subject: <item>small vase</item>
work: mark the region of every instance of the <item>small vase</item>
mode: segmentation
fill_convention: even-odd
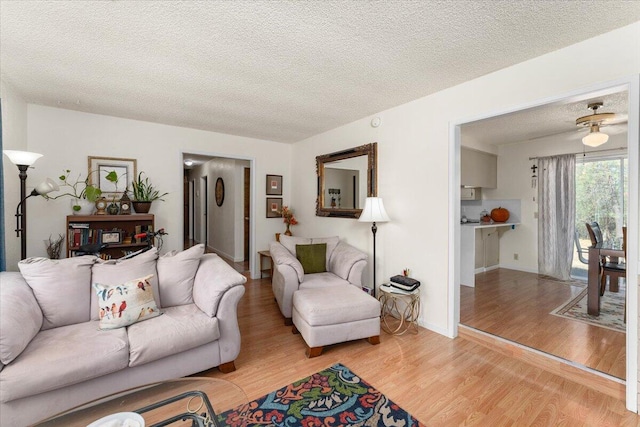
[[[93,202],[91,202],[85,199],[73,199],[71,202],[71,206],[73,215],[91,215],[95,207]]]
[[[117,215],[119,212],[119,206],[115,203],[113,202],[107,206],[107,213],[110,215]]]
[[[132,205],[136,213],[142,214],[143,213],[145,214],[149,212],[151,205],[152,202],[136,201],[132,201]]]
[[[288,236],[292,236],[292,232],[290,230],[290,224],[287,224],[286,227],[286,231],[283,233]]]

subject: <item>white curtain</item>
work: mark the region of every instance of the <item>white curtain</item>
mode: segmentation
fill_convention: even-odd
[[[573,239],[575,228],[575,155],[563,155],[538,158],[539,176],[538,198],[539,206],[538,233],[538,263],[539,273],[563,280],[569,280],[573,256]]]

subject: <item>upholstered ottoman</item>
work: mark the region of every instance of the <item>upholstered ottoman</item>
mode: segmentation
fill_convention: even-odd
[[[293,296],[293,307],[292,311],[293,333],[300,333],[309,347],[306,353],[309,358],[319,356],[322,352],[324,346],[354,340],[367,338],[370,344],[378,344],[380,340],[380,304],[376,299],[364,292],[358,287],[350,285],[340,285],[331,287],[297,290]]]

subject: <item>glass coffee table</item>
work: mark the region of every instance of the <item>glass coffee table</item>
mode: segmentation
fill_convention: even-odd
[[[215,415],[247,403],[247,397],[242,389],[229,381],[216,378],[190,377],[157,383],[122,392],[91,402],[38,423],[36,426],[66,426],[86,426],[94,421],[111,414],[122,412],[138,412],[143,416],[147,427],[155,425],[188,426],[218,426]]]

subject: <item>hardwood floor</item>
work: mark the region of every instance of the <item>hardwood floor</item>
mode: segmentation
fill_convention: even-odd
[[[626,337],[623,333],[548,314],[572,297],[578,294],[582,288],[543,278],[536,274],[504,269],[498,269],[476,275],[476,288],[461,286],[461,324],[519,343],[622,379],[626,377]]]
[[[381,332],[381,344],[373,346],[364,339],[328,347],[320,357],[309,359],[305,357],[305,345],[300,335],[293,335],[290,327],[285,327],[271,291],[270,278],[247,281],[245,295],[239,303],[239,319],[242,336],[242,349],[236,361],[237,371],[224,375],[215,368],[197,375],[227,379],[240,386],[251,400],[336,363],[341,362],[427,425],[434,426],[505,426],[552,425],[575,426],[638,426],[640,417],[626,410],[623,401],[605,395],[462,338],[453,340],[421,328],[418,333],[393,336]]]

